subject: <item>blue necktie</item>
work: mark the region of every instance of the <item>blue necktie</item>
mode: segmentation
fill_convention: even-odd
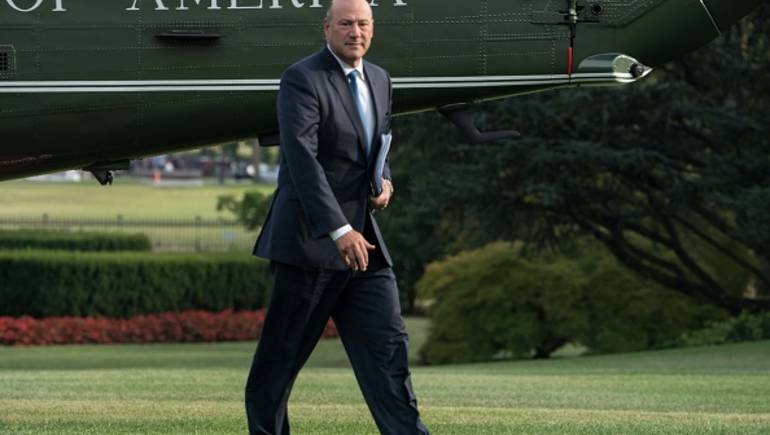
[[[355,101],[365,134],[364,142],[366,155],[368,156],[370,152],[370,146],[369,133],[367,129],[367,126],[361,101],[359,97],[357,80],[358,72],[356,69],[347,75],[348,80],[350,88],[354,101]]]

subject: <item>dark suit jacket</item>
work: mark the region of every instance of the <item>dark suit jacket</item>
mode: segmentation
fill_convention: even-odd
[[[392,262],[375,220],[368,208],[368,199],[374,160],[380,147],[381,135],[390,130],[392,87],[389,75],[382,68],[364,61],[364,73],[370,89],[375,113],[374,139],[369,159],[364,152],[364,129],[346,78],[339,64],[328,49],[325,48],[288,68],[282,76],[277,106],[280,135],[281,162],[278,183],[267,217],[254,249],[254,255],[297,266],[343,270],[347,268],[328,234],[346,224],[376,240],[369,240],[382,253],[387,264],[392,266]],[[386,167],[384,177],[390,179],[390,169]]]

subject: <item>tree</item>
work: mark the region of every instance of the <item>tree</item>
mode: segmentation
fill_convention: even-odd
[[[409,172],[406,189],[396,178],[397,185],[411,197],[402,218],[395,206],[387,218],[388,234],[399,233],[437,246],[417,255],[399,250],[395,253],[422,261],[498,239],[526,241],[530,247],[560,247],[575,237],[589,234],[604,244],[621,263],[663,285],[736,314],[743,310],[769,310],[770,300],[748,298],[719,279],[717,270],[732,266],[755,276],[759,289],[770,285],[767,269],[758,267],[758,259],[770,257],[770,126],[765,119],[770,111],[770,82],[763,80],[770,64],[770,5],[763,6],[716,42],[688,56],[657,69],[652,78],[627,88],[565,90],[485,104],[476,119],[483,129],[506,129],[516,125],[524,134],[524,139],[477,146],[454,144],[456,133],[440,124],[435,113],[401,120],[402,155],[394,155],[395,174]],[[430,161],[416,161],[428,149]]]
[[[240,200],[231,195],[218,195],[216,209],[219,211],[226,210],[234,214],[241,223],[249,230],[254,230],[262,227],[267,215],[272,197],[256,190],[254,191],[246,191]]]
[[[395,190],[393,198],[386,210],[376,216],[395,263],[395,269],[400,291],[402,308],[406,311],[413,309],[416,297],[415,283],[422,275],[426,264],[451,252],[451,241],[460,227],[454,227],[451,220],[442,215],[435,207],[424,200],[426,196],[433,194],[433,185],[437,180],[432,176],[435,164],[443,162],[444,149],[436,145],[434,137],[435,129],[446,128],[441,119],[425,114],[404,118],[396,118],[394,129],[395,145],[390,154],[391,170]],[[428,121],[426,125],[420,121]]]

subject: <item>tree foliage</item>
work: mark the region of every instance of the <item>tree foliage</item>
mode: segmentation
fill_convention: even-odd
[[[420,265],[443,255],[496,240],[525,240],[530,247],[562,247],[575,237],[589,234],[604,244],[621,263],[655,281],[687,295],[737,313],[745,309],[770,310],[770,300],[746,297],[718,277],[719,268],[736,267],[754,276],[760,289],[770,284],[767,268],[760,267],[757,259],[770,258],[770,122],[770,81],[764,80],[770,65],[770,5],[765,5],[717,41],[700,50],[658,69],[650,78],[631,86],[616,88],[585,88],[532,95],[483,105],[476,121],[483,130],[517,128],[523,132],[523,139],[475,146],[457,144],[456,132],[434,113],[398,120],[398,135],[402,143],[393,158],[398,193],[408,198],[395,201],[387,216],[388,234],[398,233],[395,243],[396,258],[407,255],[399,269],[408,281],[420,276]]]
[[[219,211],[226,210],[234,214],[241,223],[249,230],[254,230],[261,227],[266,219],[272,195],[267,195],[259,191],[245,191],[241,199],[237,199],[232,195],[218,195],[216,209]]]

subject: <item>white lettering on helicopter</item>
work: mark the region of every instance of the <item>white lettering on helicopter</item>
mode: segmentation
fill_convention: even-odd
[[[295,8],[322,8],[322,0],[154,0],[154,11],[166,11],[172,9],[183,11],[189,10],[191,5],[204,6],[209,10],[219,10],[223,9],[234,10],[259,9],[284,9],[283,4],[289,3]],[[10,7],[18,12],[27,13],[35,11],[42,7],[45,0],[4,0]],[[64,5],[64,0],[50,0],[53,5],[52,12],[66,12]],[[131,6],[124,10],[131,11],[140,11],[140,0],[132,0]],[[392,0],[394,7],[408,6],[406,0]],[[378,7],[381,0],[368,0],[372,7]]]
[[[232,10],[238,10],[261,9],[265,8],[272,9],[284,9],[283,3],[290,2],[294,8],[302,8],[306,6],[310,8],[322,8],[321,0],[155,0],[155,5],[153,10],[160,11],[170,10],[171,8],[178,10],[189,10],[188,4],[193,3],[198,6],[208,3],[206,9],[213,10],[225,9]],[[132,5],[125,10],[130,11],[136,11],[140,10],[140,4],[141,0],[132,0]],[[393,0],[393,7],[407,6],[406,0]],[[375,7],[380,6],[377,2],[382,0],[369,0],[370,6]],[[178,6],[174,8],[172,2],[178,1]],[[220,1],[224,3],[230,3],[226,6],[220,6]],[[55,0],[59,3],[64,0]]]
[[[8,5],[13,9],[20,12],[26,13],[31,12],[36,10],[43,4],[43,0],[35,0],[33,4],[27,8],[19,7],[17,3],[19,0],[5,0]],[[63,6],[63,0],[53,0],[54,8],[50,11],[57,12],[66,12]]]
[[[394,7],[403,6],[407,6],[406,0],[394,0],[394,4],[393,5]],[[377,0],[369,0],[371,6],[374,7],[380,6],[377,4]]]
[[[218,6],[217,0],[211,0],[210,6],[206,9],[215,10],[221,9],[222,8]],[[175,9],[180,10],[188,10],[189,8],[185,6],[185,0],[179,0],[179,6]],[[202,0],[192,0],[196,5],[200,5],[201,1]]]

